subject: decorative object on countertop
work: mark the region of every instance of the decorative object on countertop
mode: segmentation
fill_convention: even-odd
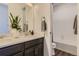
[[[31,34],[34,35],[34,31],[32,30]]]
[[[11,26],[12,28],[18,30],[16,31],[21,31],[21,26],[20,28],[19,24],[21,20],[22,19],[18,17],[20,16],[13,16],[11,12],[10,14],[10,17],[9,17],[11,24]]]
[[[25,18],[27,18],[26,15],[26,8],[25,5],[22,9],[23,13],[23,32],[27,32],[28,30],[28,20]]]
[[[27,32],[28,30],[28,24],[23,24],[23,32]]]
[[[41,31],[46,31],[47,29],[46,18],[44,17],[42,17],[41,27]]]
[[[77,35],[77,16],[76,14],[74,21],[73,30],[74,28],[74,34]]]
[[[32,30],[33,31],[29,30],[30,34],[33,35],[34,35],[34,31]]]

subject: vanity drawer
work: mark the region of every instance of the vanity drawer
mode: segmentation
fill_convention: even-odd
[[[37,38],[39,39],[35,39],[31,41],[25,42],[25,48],[26,48],[37,45],[38,44],[43,43],[43,38]]]
[[[8,56],[18,53],[19,51],[23,51],[24,49],[24,44],[22,43],[20,44],[18,44],[6,47],[0,49],[0,56]]]

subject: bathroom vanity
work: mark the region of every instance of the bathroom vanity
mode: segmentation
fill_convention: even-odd
[[[2,43],[0,43],[1,44],[0,47],[0,56],[43,56],[44,54],[43,55],[44,50],[43,52],[44,48],[44,37],[40,37],[34,38],[30,36],[27,38],[28,37],[21,39],[23,38],[15,39],[12,41],[13,40],[10,41],[6,41]],[[7,40],[7,39],[6,38],[6,40]],[[0,41],[1,41],[1,40],[0,39]]]
[[[45,21],[43,21],[43,22],[41,20],[41,19],[38,15],[42,16],[40,14],[36,12],[40,11],[36,8],[38,6],[34,6],[37,4],[30,6],[29,5],[24,3],[25,4],[12,3],[14,4],[7,4],[7,6],[4,6],[4,4],[2,4],[2,7],[0,11],[2,14],[0,14],[1,17],[0,18],[1,19],[0,22],[0,26],[1,26],[0,28],[0,36],[1,34],[0,39],[0,56],[43,56],[44,54],[43,55],[44,51],[44,32],[46,31],[47,27],[48,26],[44,26],[45,24],[46,25]],[[15,19],[19,20],[19,23],[17,23],[18,21],[15,22],[14,19],[17,20]],[[6,37],[2,38],[3,36],[7,36],[8,33],[9,37]],[[42,20],[46,20],[45,19],[44,15],[45,16],[44,14],[42,18],[44,19]],[[3,8],[7,8],[5,9],[3,11]],[[1,22],[4,20],[6,22]],[[41,22],[43,23],[42,24],[44,25],[42,26],[41,23]],[[4,26],[1,25],[3,25],[5,25],[5,29]],[[41,27],[42,28],[42,32],[41,29]],[[42,33],[42,34],[39,33],[43,32]],[[6,13],[3,12],[5,11]],[[9,20],[7,19],[10,18]],[[21,18],[21,23],[20,21]],[[38,19],[39,17],[40,19]],[[19,32],[18,30],[19,28]],[[39,6],[38,7],[39,9]],[[16,10],[13,10],[14,9]],[[7,17],[4,17],[5,16]],[[20,18],[17,18],[18,17]],[[13,22],[10,22],[11,21]]]

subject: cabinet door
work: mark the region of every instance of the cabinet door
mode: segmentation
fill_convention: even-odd
[[[35,54],[35,52],[34,47],[32,47],[25,50],[25,56],[34,56]]]
[[[14,45],[8,47],[2,48],[0,48],[0,56],[11,56],[17,53],[18,52],[25,50],[24,49],[24,44],[22,43]]]
[[[43,44],[40,44],[36,46],[35,49],[35,56],[43,56]]]
[[[14,55],[12,56],[23,56],[23,52],[20,52]]]

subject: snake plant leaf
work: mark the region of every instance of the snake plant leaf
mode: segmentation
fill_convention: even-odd
[[[20,17],[18,20],[18,24],[21,20],[21,19]]]
[[[10,15],[14,22],[14,18],[11,12]]]
[[[9,18],[11,23],[11,27],[17,30],[21,30],[20,25],[19,27],[19,23],[21,19],[21,18],[18,17],[20,16],[13,16],[12,13],[10,13],[10,17]]]
[[[12,19],[9,17],[11,23],[12,23]]]
[[[16,16],[15,18],[17,22],[19,18],[19,17],[20,16]]]

